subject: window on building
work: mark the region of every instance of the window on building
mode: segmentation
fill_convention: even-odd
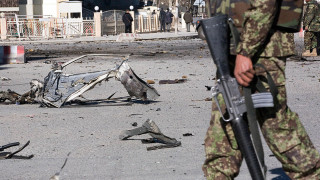
[[[70,13],[71,18],[80,18],[80,14],[81,16],[80,12],[76,13]]]

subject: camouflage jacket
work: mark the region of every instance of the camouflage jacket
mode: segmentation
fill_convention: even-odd
[[[312,31],[316,32],[320,31],[320,12],[319,5],[316,0],[312,0],[308,2],[307,1],[307,5],[303,20],[303,25],[306,27],[308,27],[308,31]]]
[[[251,58],[261,52],[260,56],[267,57],[280,57],[292,55],[294,54],[294,41],[292,33],[288,33],[282,32],[278,30],[273,29],[274,21],[278,10],[276,2],[278,0],[250,0],[251,4],[251,8],[244,13],[244,18],[245,18],[241,35],[241,40],[237,48],[237,53]]]
[[[228,6],[229,0],[210,0],[210,5],[215,7],[211,8],[213,13],[223,13],[219,9],[232,8],[231,12],[237,15],[235,16],[243,16],[244,20],[242,26],[241,36],[240,38],[241,40],[237,48],[237,53],[251,58],[255,56],[268,57],[282,57],[292,55],[294,54],[294,41],[292,33],[286,33],[282,31],[278,30],[274,27],[274,22],[276,17],[279,10],[277,0],[250,0],[250,8],[244,12],[238,11],[240,12],[234,12],[242,8],[233,8],[234,4]],[[237,26],[237,19],[234,20]],[[225,7],[220,8],[220,5]]]

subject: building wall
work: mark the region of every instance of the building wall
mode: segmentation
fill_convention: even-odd
[[[71,15],[73,14],[78,14],[80,19],[81,17],[82,19],[82,2],[80,1],[74,2],[70,1],[72,2],[63,2],[59,3],[59,15],[60,17],[69,18],[76,18]]]
[[[58,11],[57,13],[58,6],[58,2],[55,0],[43,0],[42,7],[43,12],[42,13],[43,16],[47,16],[58,17]]]
[[[0,12],[13,13],[18,13],[19,11],[19,0],[0,0]]]
[[[0,0],[0,7],[19,7],[19,0]]]

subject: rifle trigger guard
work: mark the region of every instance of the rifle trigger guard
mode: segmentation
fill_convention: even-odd
[[[218,109],[220,113],[221,117],[223,120],[223,121],[228,122],[232,120],[232,117],[228,118],[230,119],[225,119],[223,115],[223,113],[219,103],[218,98],[217,98],[219,94],[222,94],[219,90],[218,86],[215,86],[211,88],[212,94],[213,97],[216,103]]]

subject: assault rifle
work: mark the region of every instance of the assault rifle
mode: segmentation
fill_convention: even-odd
[[[265,179],[266,166],[264,165],[263,154],[263,148],[262,151],[262,159],[260,154],[257,158],[257,149],[256,143],[253,145],[249,129],[247,122],[244,119],[244,113],[247,112],[246,99],[240,94],[239,86],[235,78],[230,75],[229,64],[228,57],[229,59],[230,43],[230,30],[233,37],[236,37],[235,34],[234,28],[229,28],[230,24],[232,27],[232,19],[228,18],[227,15],[218,15],[208,19],[202,20],[201,23],[213,60],[217,67],[218,77],[219,79],[216,86],[212,88],[213,94],[219,110],[224,121],[231,123],[234,134],[240,150],[246,161],[252,179],[257,180],[261,180]],[[251,97],[254,108],[267,107],[273,107],[273,97],[270,92],[254,94]],[[217,96],[222,93],[228,114],[228,119],[224,118]],[[260,139],[257,123],[255,120],[255,131],[257,131]],[[233,40],[237,45],[238,38]],[[262,148],[261,141],[260,142],[261,149]],[[251,127],[250,131],[253,131]]]

